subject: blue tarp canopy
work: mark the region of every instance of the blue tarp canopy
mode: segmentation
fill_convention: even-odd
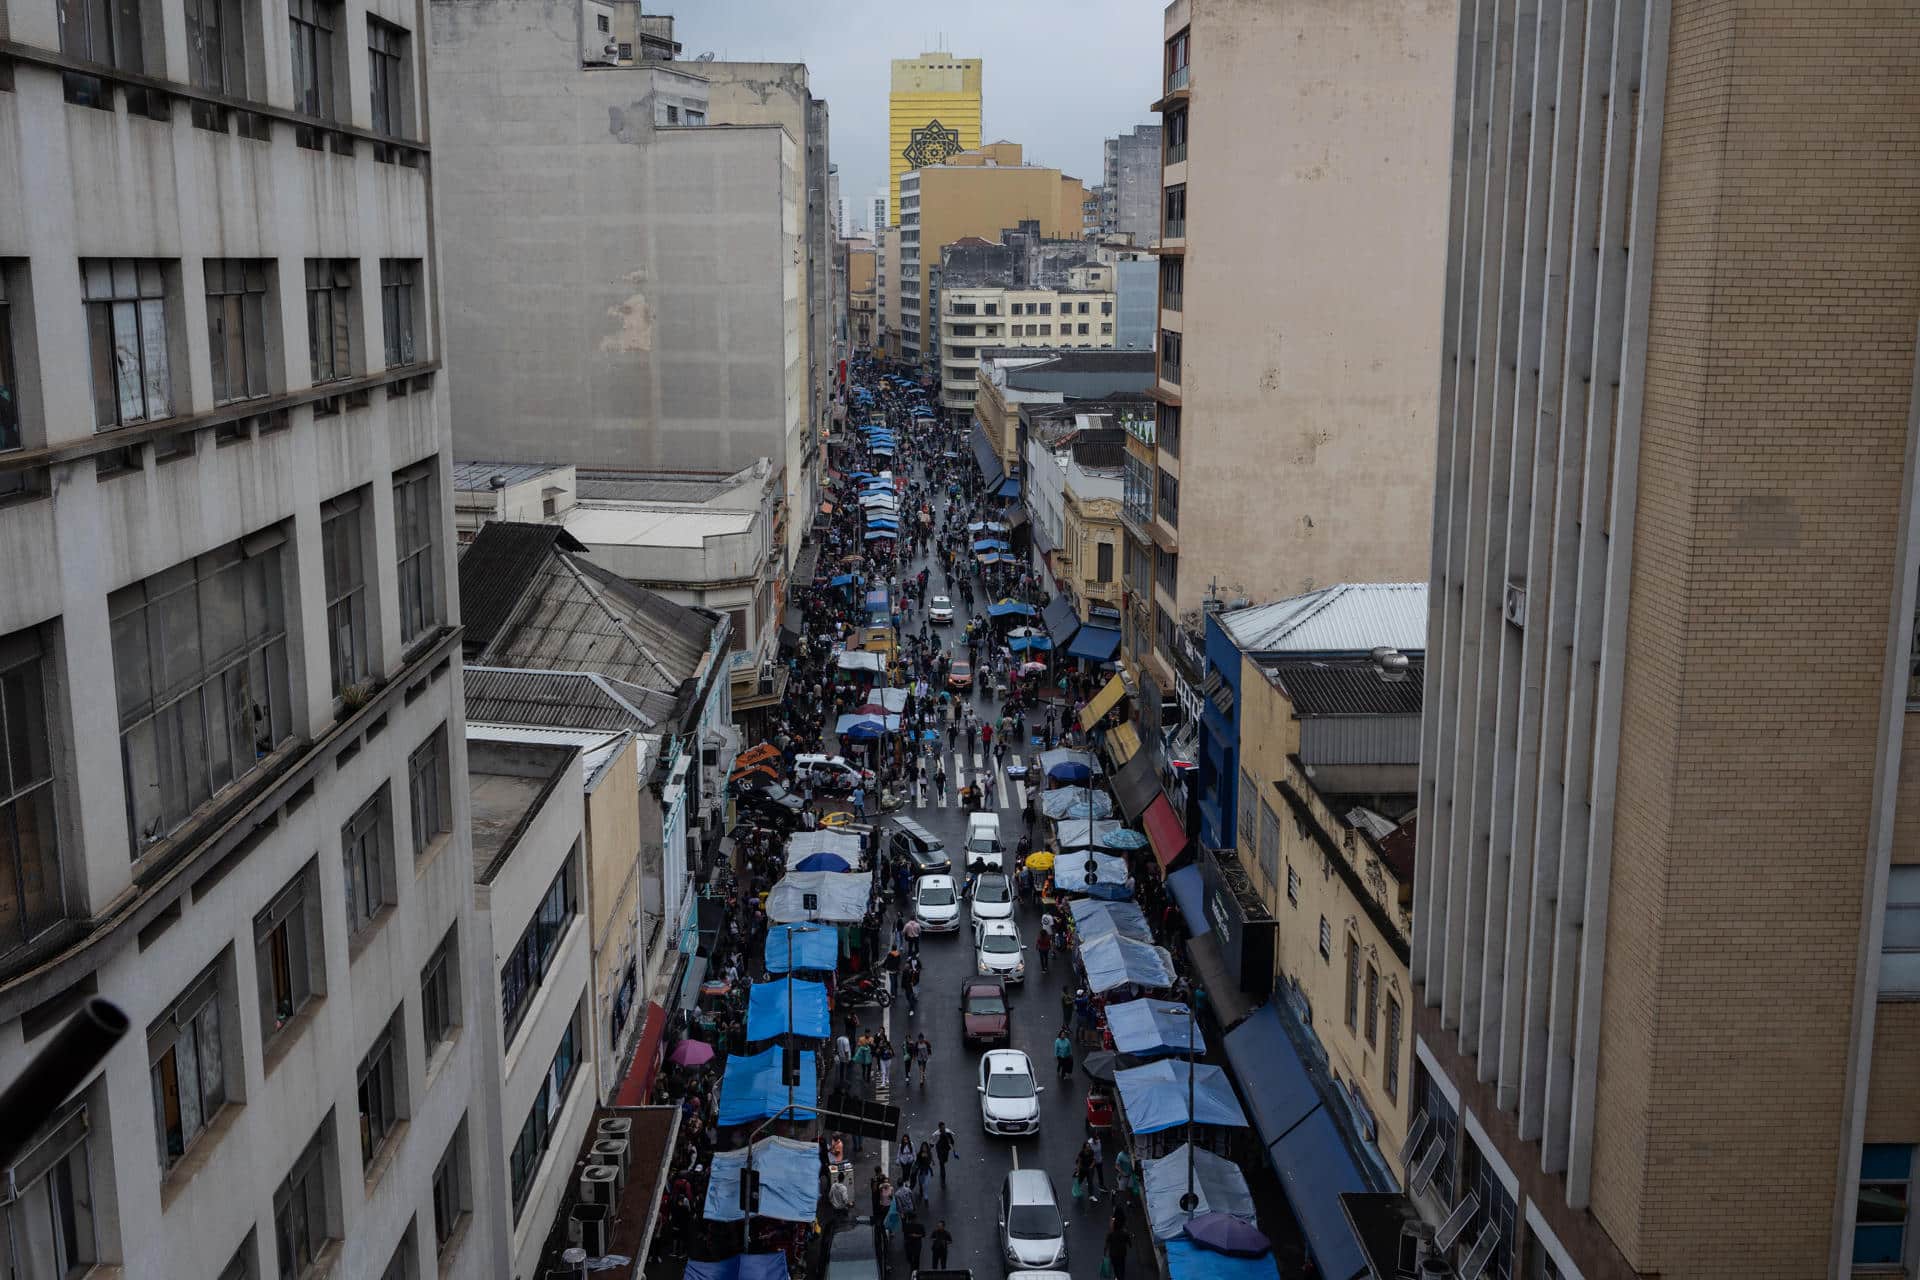
[[[899,526],[898,520],[890,517],[870,517],[866,520],[866,525],[869,530],[881,529],[898,530]]]
[[[891,531],[883,530],[879,531],[871,531],[866,533],[863,540],[868,542],[898,538],[897,530]]]
[[[1189,1145],[1183,1144],[1162,1158],[1143,1160],[1140,1165],[1148,1219],[1155,1239],[1168,1240],[1181,1236],[1190,1217],[1209,1212],[1221,1212],[1257,1227],[1257,1213],[1245,1176],[1234,1163],[1204,1148],[1192,1148],[1193,1189],[1200,1201],[1191,1215],[1181,1209],[1180,1202],[1187,1190]]]
[[[1149,843],[1148,837],[1142,833],[1129,828],[1122,828],[1109,834],[1102,843],[1105,848],[1116,850],[1133,850],[1147,847]]]
[[[896,452],[896,447],[889,443],[875,443],[869,447],[872,453],[879,456],[893,456]]]
[[[1252,1259],[1232,1256],[1212,1251],[1181,1238],[1166,1242],[1167,1266],[1170,1280],[1277,1280],[1280,1274],[1276,1260],[1271,1253]],[[1349,1280],[1344,1274],[1340,1280]]]
[[[854,584],[856,580],[855,576],[850,574],[842,574],[832,578],[829,583],[829,587],[839,587]]]
[[[1010,544],[1002,539],[992,538],[982,538],[971,544],[976,552],[988,550],[1010,550]],[[1028,613],[1029,617],[1031,613],[1030,607]]]
[[[1132,898],[1132,890],[1124,883],[1105,881],[1100,881],[1088,885],[1085,892],[1088,897],[1107,901],[1120,901]]]
[[[825,983],[788,977],[776,981],[755,983],[750,986],[745,1038],[750,1042],[772,1039],[788,1033],[815,1038],[825,1038],[831,1034],[831,1021]]]
[[[1031,617],[1034,613],[1033,606],[1007,598],[989,605],[987,611],[989,616],[995,618],[1010,616]]]
[[[718,1125],[729,1126],[765,1119],[788,1105],[788,1091],[782,1083],[782,1046],[774,1045],[756,1055],[730,1055],[726,1061],[717,1113]],[[798,1117],[803,1119],[817,1109],[817,1075],[813,1050],[801,1052],[800,1084],[792,1091]],[[810,1165],[808,1176],[808,1221],[817,1198],[817,1151],[809,1145]]]
[[[1121,637],[1117,629],[1087,624],[1080,627],[1067,647],[1066,652],[1069,656],[1091,662],[1104,663],[1112,660],[1118,649]]]
[[[1092,753],[1065,748],[1058,748],[1041,754],[1039,762],[1047,778],[1055,782],[1079,783],[1087,781],[1098,768],[1098,760]]]
[[[769,1136],[752,1145],[753,1168],[760,1181],[760,1198],[754,1217],[812,1223],[819,1205],[819,1149],[817,1144]],[[743,1149],[713,1154],[703,1217],[710,1221],[740,1221],[744,1215],[740,1203],[739,1187],[749,1152]]]
[[[1020,498],[1021,489],[1020,480],[1016,477],[1008,477],[994,490],[995,496],[1006,498]]]
[[[837,968],[839,943],[837,927],[801,924],[774,925],[768,930],[764,947],[764,966],[769,973],[787,973],[789,966],[789,937],[791,941],[791,964],[794,969],[831,971]],[[809,858],[833,855],[811,854]]]
[[[1166,882],[1180,908],[1192,937],[1199,937],[1211,931],[1211,924],[1206,915],[1204,906],[1205,888],[1201,871],[1198,865],[1189,865],[1168,876]]]
[[[1106,1012],[1115,1050],[1138,1057],[1149,1057],[1192,1052],[1205,1053],[1204,1039],[1188,1005],[1148,998],[1108,1005]]]
[[[790,869],[803,872],[812,871],[846,872],[854,869],[853,864],[846,858],[836,853],[821,852],[808,855],[793,864]]]
[[[1012,556],[1004,556],[997,552],[987,552],[977,553],[977,558],[981,564],[991,565],[1006,562],[1012,562]]]
[[[753,1254],[741,1255],[715,1262],[689,1261],[683,1273],[684,1280],[787,1280],[789,1274],[785,1252],[768,1254]]]
[[[1192,1076],[1194,1123],[1246,1128],[1247,1122],[1225,1070],[1215,1065],[1191,1063],[1183,1059],[1165,1059],[1114,1073],[1130,1129],[1138,1135],[1157,1132],[1188,1123],[1189,1072]]]
[[[1081,944],[1081,958],[1087,974],[1089,988],[1095,992],[1103,992],[1131,983],[1150,989],[1160,989],[1172,985],[1175,975],[1170,957],[1163,948],[1112,932],[1086,939]],[[1056,878],[1060,863],[1056,863]]]
[[[836,736],[859,741],[872,741],[885,734],[898,732],[900,725],[900,717],[896,715],[879,716],[855,712],[841,715],[836,722],[835,730]]]
[[[1042,636],[1016,637],[1011,640],[1009,646],[1012,652],[1018,653],[1025,651],[1046,651],[1052,649],[1052,642],[1049,638]]]
[[[883,588],[877,588],[867,592],[864,598],[865,606],[870,610],[883,610],[887,608],[889,603],[887,591]]]
[[[1090,856],[1094,862],[1098,883],[1124,885],[1129,873],[1125,859],[1083,850],[1058,853],[1053,870],[1054,883],[1057,890],[1073,893],[1085,892],[1089,885],[1085,864]]]
[[[1105,792],[1083,788],[1061,787],[1041,793],[1042,812],[1049,818],[1109,818],[1113,812],[1113,801]]]
[[[1070,903],[1071,914],[1082,939],[1116,933],[1142,941],[1152,942],[1152,934],[1144,913],[1135,904],[1097,901],[1076,900]]]

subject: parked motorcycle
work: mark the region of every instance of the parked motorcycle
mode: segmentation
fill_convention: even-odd
[[[837,999],[841,1006],[886,1008],[894,1001],[884,980],[868,975],[860,975],[841,982],[837,990]]]

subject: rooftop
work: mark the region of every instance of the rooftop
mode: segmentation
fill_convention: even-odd
[[[701,548],[708,538],[744,534],[752,529],[757,512],[635,504],[599,505],[574,507],[563,517],[566,530],[584,543],[614,546]]]
[[[1287,696],[1296,715],[1304,717],[1380,715],[1420,715],[1422,706],[1424,658],[1410,659],[1401,679],[1385,678],[1368,658],[1314,658],[1283,661],[1266,668]]]
[[[581,752],[585,789],[591,792],[629,741],[637,741],[640,747],[636,763],[639,774],[645,776],[651,769],[663,738],[659,735],[642,734],[629,730],[587,730],[553,727],[477,723],[469,720],[467,735],[469,742],[526,743],[572,747]]]
[[[470,460],[454,462],[451,469],[452,486],[455,491],[481,491],[496,487],[493,482],[498,476],[502,486],[519,484],[563,469],[561,465],[538,463],[491,462]]]
[[[643,473],[595,470],[578,472],[578,499],[628,502],[703,503],[727,491],[738,483],[737,478],[728,476],[664,473]]]
[[[544,671],[469,665],[465,670],[466,706],[470,721],[498,724],[584,729],[633,729],[647,734],[672,728],[681,706],[678,697],[591,672]]]
[[[472,848],[476,880],[491,883],[513,851],[523,830],[578,753],[577,746],[534,743],[498,744],[492,747],[475,746],[470,737],[468,778]]]
[[[1244,652],[1259,653],[1365,654],[1378,647],[1391,647],[1409,654],[1425,652],[1428,584],[1420,583],[1343,583],[1276,602],[1214,614],[1227,636]]]

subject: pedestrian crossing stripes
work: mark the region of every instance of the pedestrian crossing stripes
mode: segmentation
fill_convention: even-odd
[[[915,808],[956,808],[961,806],[960,788],[977,780],[989,789],[993,808],[1023,809],[1028,805],[1030,778],[1010,776],[1009,769],[1021,769],[1024,763],[1022,753],[1010,752],[1002,759],[996,759],[990,751],[953,749],[921,752],[922,777],[918,794],[910,805]],[[937,770],[944,767],[945,789],[937,785]]]

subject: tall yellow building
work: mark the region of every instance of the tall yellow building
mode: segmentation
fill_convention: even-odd
[[[951,155],[979,147],[981,139],[981,59],[956,57],[944,51],[922,53],[917,59],[893,59],[889,108],[889,224],[899,222],[901,175],[912,169],[944,162]]]

